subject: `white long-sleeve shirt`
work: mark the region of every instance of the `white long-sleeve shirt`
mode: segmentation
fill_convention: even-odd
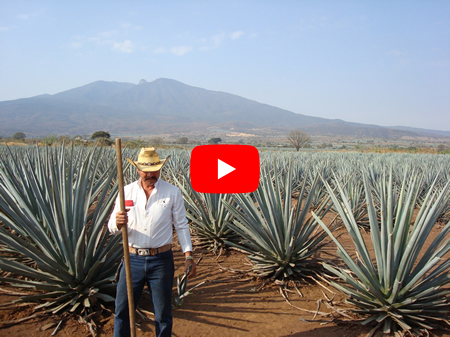
[[[140,179],[124,187],[124,192],[126,208],[131,210],[127,213],[128,217],[128,232],[129,246],[135,248],[157,248],[173,242],[173,238],[172,223],[176,231],[183,253],[187,251],[192,251],[192,246],[188,223],[186,217],[184,202],[183,198],[179,189],[171,184],[162,180],[158,179],[148,201]],[[116,213],[120,210],[119,195],[116,200],[115,206],[108,223],[108,228],[112,234],[116,234],[121,233],[116,226]]]

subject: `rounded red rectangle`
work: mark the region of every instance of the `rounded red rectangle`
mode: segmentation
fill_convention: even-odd
[[[247,145],[205,145],[195,147],[191,154],[190,171],[192,187],[195,191],[205,193],[250,193],[257,189],[259,182],[260,170],[259,155],[258,151],[255,147]]]

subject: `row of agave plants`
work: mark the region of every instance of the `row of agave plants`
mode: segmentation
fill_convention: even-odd
[[[181,150],[160,150],[161,157],[172,156],[163,171],[163,178],[178,186],[184,195],[187,214],[194,234],[203,245],[215,251],[226,246],[235,247],[247,253],[253,267],[253,274],[267,280],[296,280],[316,275],[324,267],[341,281],[332,281],[334,286],[346,294],[355,311],[365,317],[362,323],[372,323],[385,332],[401,330],[430,329],[446,320],[449,309],[450,260],[448,256],[450,248],[450,156],[390,154],[261,152],[261,177],[258,189],[250,194],[206,194],[193,191],[189,177],[190,152]],[[51,313],[89,311],[103,301],[112,301],[115,272],[122,253],[120,238],[109,235],[105,225],[117,193],[115,151],[102,148],[0,148],[0,281],[38,291],[31,295],[20,298],[22,302],[39,301],[36,309],[42,308]],[[327,237],[334,241],[341,260],[338,264],[321,260],[318,254],[328,242]],[[356,258],[344,248],[334,234],[337,225],[347,229],[357,252]],[[441,222],[443,228],[430,246],[424,244],[436,222]],[[131,182],[137,178],[135,170],[124,161],[125,182]],[[136,150],[124,150],[124,157],[136,157]],[[370,239],[365,241],[361,231],[370,231]],[[339,221],[325,221],[327,214]],[[368,254],[371,245],[376,255]]]

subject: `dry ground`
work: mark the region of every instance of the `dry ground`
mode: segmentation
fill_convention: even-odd
[[[325,324],[317,322],[309,323],[300,319],[313,319],[313,313],[300,310],[289,305],[281,295],[277,286],[266,287],[256,292],[261,283],[238,274],[229,269],[248,269],[247,262],[244,254],[232,250],[219,257],[206,253],[198,267],[198,275],[189,281],[188,289],[200,283],[205,282],[194,290],[192,294],[186,297],[181,307],[173,311],[174,319],[173,336],[181,337],[222,336],[323,336],[331,337],[344,336],[363,336],[369,332],[370,328],[357,325],[330,323]],[[8,326],[0,326],[0,336],[16,337],[32,335],[38,337],[51,335],[61,318],[55,317],[43,317]],[[297,292],[289,293],[289,298],[294,306],[313,312],[317,310],[319,299],[326,303],[326,296],[330,298],[334,295],[317,284],[304,283],[300,287],[303,297],[299,296]],[[56,335],[62,337],[75,336],[79,337],[90,336],[86,326],[80,323],[74,318],[65,319]],[[113,336],[113,319],[111,313],[105,312],[95,318],[98,323],[98,336]],[[32,313],[31,308],[17,308],[0,311],[0,322],[28,316]],[[136,333],[138,337],[154,335],[154,325],[152,321],[145,321],[138,316],[139,328]],[[179,248],[175,245],[176,275],[182,273],[183,257]],[[144,310],[152,311],[148,296],[144,296],[139,304]],[[10,301],[13,297],[5,295],[0,292],[0,304]],[[450,337],[450,332],[434,331],[435,336]],[[337,303],[344,298],[338,294],[332,303]],[[331,312],[323,303],[319,311]],[[439,232],[439,228],[435,228],[430,240]],[[343,235],[342,239],[349,244]],[[4,285],[0,289],[7,289]]]

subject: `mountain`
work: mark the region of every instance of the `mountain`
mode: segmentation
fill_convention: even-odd
[[[390,129],[403,130],[410,131],[422,134],[429,137],[437,136],[450,137],[450,131],[434,130],[425,129],[421,128],[417,128],[400,126],[392,126],[394,127],[389,127]]]
[[[53,98],[68,102],[90,105],[104,105],[108,106],[108,100],[113,96],[127,90],[131,89],[136,86],[130,83],[110,82],[102,81],[97,81],[81,87],[69,90],[53,95]]]
[[[104,130],[114,134],[148,135],[149,133],[200,132],[210,128],[256,133],[281,133],[291,129],[300,128],[312,134],[363,137],[368,136],[382,138],[418,137],[425,134],[430,137],[447,136],[432,130],[409,129],[400,127],[388,128],[309,116],[296,113],[227,93],[208,90],[187,85],[177,81],[163,78],[150,82],[142,80],[138,84],[98,81],[76,88],[52,95],[42,95],[34,97],[0,102],[0,135],[5,136],[18,132],[24,132],[30,136],[42,136],[50,134],[90,134],[98,130]]]

